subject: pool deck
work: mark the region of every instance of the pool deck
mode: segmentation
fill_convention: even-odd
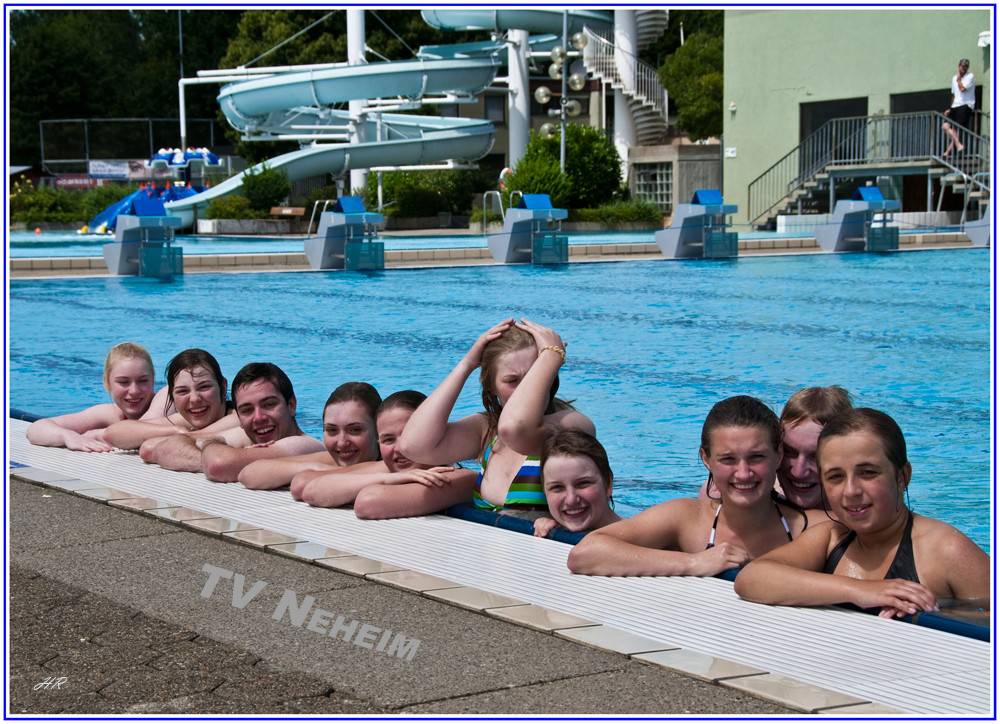
[[[184,273],[277,271],[314,272],[308,265],[304,252],[288,253],[256,253],[213,255],[189,254],[184,257]],[[103,257],[50,257],[46,258],[13,258],[8,261],[10,278],[84,277],[109,276]],[[495,264],[486,246],[468,248],[399,250],[385,251],[385,268],[406,268],[490,265]],[[570,263],[645,260],[671,261],[664,258],[656,244],[650,243],[578,244],[569,246]],[[739,241],[739,256],[823,253],[812,236],[798,238],[749,239]],[[971,248],[972,244],[964,233],[900,234],[900,250],[955,248]],[[437,229],[424,232],[387,232],[381,236],[426,236],[467,235],[466,230]],[[304,238],[288,236],[282,238]]]
[[[8,419],[12,564],[61,585],[78,588],[131,611],[199,634],[194,640],[237,647],[277,668],[338,682],[325,697],[342,706],[368,707],[367,713],[582,713],[741,714],[793,712],[841,716],[991,717],[994,704],[992,644],[843,610],[763,606],[738,600],[727,581],[709,578],[609,578],[571,575],[565,566],[569,546],[439,515],[400,520],[361,521],[349,510],[316,509],[291,499],[287,490],[251,491],[240,486],[209,483],[201,474],[176,473],[143,464],[134,454],[90,454],[32,446],[23,438],[27,423]],[[421,641],[411,662],[394,657],[333,637],[335,616]],[[25,686],[40,673],[86,678],[91,674],[71,656],[42,652],[48,658],[18,680]],[[208,674],[212,692],[225,691],[227,666],[216,664]],[[215,592],[207,592],[207,563],[221,573]],[[306,618],[306,593],[328,610]],[[158,699],[191,713],[175,700],[200,701],[195,695],[163,696]],[[304,608],[298,625],[278,598]],[[32,647],[13,635],[15,655]],[[172,660],[158,642],[153,661]],[[265,582],[257,602],[250,585]],[[110,644],[98,631],[97,646]]]

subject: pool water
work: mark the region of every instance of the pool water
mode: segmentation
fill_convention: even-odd
[[[113,235],[81,234],[71,231],[52,231],[37,233],[22,230],[8,233],[10,258],[85,257],[101,256],[103,244],[115,241]],[[177,235],[174,239],[187,255],[258,253],[302,253],[304,237],[209,236]],[[480,234],[449,234],[409,236],[382,235],[378,238],[384,242],[386,251],[422,249],[486,248],[486,237]],[[602,243],[606,244],[649,243],[654,242],[654,230],[642,232],[567,233],[569,245]]]
[[[10,406],[47,416],[107,400],[100,383],[102,359],[110,346],[128,338],[148,347],[159,370],[181,349],[201,346],[216,355],[229,379],[243,364],[256,360],[276,361],[290,376],[298,394],[300,423],[308,433],[320,434],[322,405],[331,390],[346,380],[366,380],[386,395],[404,387],[431,392],[481,332],[506,316],[523,316],[556,329],[568,343],[568,362],[562,371],[560,393],[593,419],[613,465],[618,510],[628,516],[655,502],[696,493],[706,474],[697,455],[701,424],[713,403],[734,393],[756,395],[777,410],[802,386],[839,384],[851,391],[856,404],[886,410],[905,432],[914,473],[909,496],[915,511],[950,521],[989,551],[991,542],[990,250],[963,250],[744,258],[726,261],[645,261],[566,265],[561,267],[504,266],[300,274],[198,274],[166,282],[137,278],[10,280]],[[478,410],[478,381],[470,378],[457,405],[456,416]]]

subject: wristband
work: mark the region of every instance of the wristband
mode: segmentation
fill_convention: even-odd
[[[543,352],[547,350],[553,351],[560,355],[564,364],[566,361],[566,354],[564,349],[554,345],[544,346],[538,353],[539,358]]]

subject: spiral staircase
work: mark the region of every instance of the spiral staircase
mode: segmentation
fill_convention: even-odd
[[[644,146],[655,145],[664,141],[668,133],[667,92],[660,82],[657,70],[630,53],[616,47],[609,33],[598,32],[585,28],[588,42],[583,52],[583,62],[589,74],[602,82],[623,93],[626,98],[634,119],[637,141]],[[667,11],[656,9],[636,9],[635,13],[636,35],[636,47],[642,50],[661,37],[666,28],[668,17]]]

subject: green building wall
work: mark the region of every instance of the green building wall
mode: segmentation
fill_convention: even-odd
[[[862,8],[804,9],[726,10],[725,17],[723,188],[725,202],[739,204],[739,213],[732,218],[736,224],[747,224],[747,196],[750,183],[800,143],[800,104],[860,97],[867,97],[867,115],[890,113],[890,97],[895,94],[942,90],[950,91],[950,79],[956,72],[959,58],[969,58],[977,84],[983,88],[982,109],[992,114],[992,35],[988,46],[979,47],[980,33],[992,30],[992,15],[989,9]]]

